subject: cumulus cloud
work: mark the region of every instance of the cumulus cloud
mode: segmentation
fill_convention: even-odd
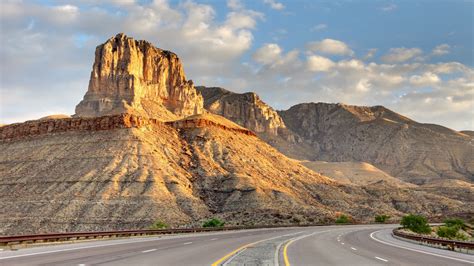
[[[270,8],[277,10],[281,10],[285,8],[285,7],[282,3],[278,2],[275,0],[263,0],[264,3],[270,6]]]
[[[407,48],[401,47],[403,48],[392,48],[390,49],[388,54],[384,55],[382,58],[383,61],[389,63],[398,63],[407,61],[416,57],[422,54],[422,50],[418,48]]]
[[[421,75],[415,75],[411,76],[409,80],[412,85],[417,86],[426,86],[433,85],[440,82],[440,78],[435,74],[430,72],[426,72]]]
[[[375,49],[367,50],[367,54],[357,57],[349,46],[341,41],[328,39],[286,49],[275,41],[256,46],[254,41],[255,31],[264,18],[263,14],[247,8],[239,1],[227,1],[229,11],[220,15],[211,5],[185,1],[173,5],[164,0],[146,1],[109,1],[113,6],[106,8],[91,0],[83,0],[87,7],[78,4],[76,8],[61,4],[54,6],[43,6],[33,2],[16,3],[2,1],[0,21],[2,32],[0,51],[0,65],[2,70],[0,82],[0,123],[7,123],[36,118],[53,113],[74,113],[74,107],[82,98],[87,88],[95,47],[118,32],[123,32],[137,39],[147,39],[158,47],[176,52],[182,60],[187,77],[199,84],[210,86],[222,86],[238,92],[255,91],[266,101],[277,109],[285,109],[300,102],[342,102],[358,105],[383,105],[421,122],[439,123],[457,129],[473,129],[474,105],[474,68],[457,62],[445,62],[431,63],[415,60],[425,55],[419,48],[393,48],[378,61]],[[449,51],[450,47],[440,46],[426,53],[432,62],[437,51]]]
[[[354,53],[349,47],[348,45],[341,41],[332,39],[325,39],[321,41],[311,42],[306,45],[309,51],[332,55],[353,55]]]
[[[307,66],[309,71],[318,72],[323,72],[327,71],[333,67],[335,65],[334,62],[327,58],[320,56],[316,55],[312,55],[307,58]]]
[[[437,56],[439,56],[444,55],[449,53],[450,47],[448,44],[442,44],[435,47],[432,52],[432,55]]]
[[[272,43],[268,44],[266,44],[262,47],[257,50],[253,55],[253,59],[257,62],[266,65],[266,64],[270,64],[275,62],[281,58],[282,49],[276,44]]]

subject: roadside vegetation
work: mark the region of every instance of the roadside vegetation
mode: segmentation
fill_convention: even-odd
[[[226,222],[219,220],[221,219],[215,218],[211,218],[213,219],[208,220],[203,223],[202,227],[223,227],[225,223]]]
[[[167,224],[159,220],[155,221],[152,225],[150,225],[149,229],[165,229],[169,227]]]
[[[419,215],[410,214],[403,217],[400,224],[404,227],[403,228],[407,229],[413,232],[421,234],[430,234],[432,230],[425,217],[420,215]]]
[[[389,220],[390,216],[388,215],[382,214],[384,215],[376,215],[375,218],[375,222],[378,223],[385,223]]]
[[[403,229],[411,231],[418,234],[428,234],[432,237],[437,237],[455,240],[469,241],[473,241],[473,230],[472,225],[468,224],[461,219],[451,218],[444,220],[443,225],[439,225],[431,226],[428,223],[426,218],[420,215],[415,215],[411,214],[403,217],[401,221],[401,225],[403,226]]]
[[[336,224],[343,224],[350,223],[351,221],[350,217],[349,217],[346,215],[343,214],[339,216],[335,221]]]
[[[444,238],[462,240],[467,240],[471,237],[470,236],[467,232],[468,228],[464,221],[460,219],[446,219],[443,226],[439,226],[436,231],[437,236]]]

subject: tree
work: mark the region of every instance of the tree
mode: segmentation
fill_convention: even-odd
[[[213,219],[208,220],[203,223],[203,227],[220,227],[224,226],[225,222],[222,221],[216,218],[211,218]]]
[[[455,226],[440,226],[436,232],[439,237],[442,237],[451,239],[456,238],[457,235],[459,230],[459,227]]]
[[[391,216],[385,215],[376,215],[375,218],[375,222],[380,223],[385,223],[390,217]]]
[[[410,214],[403,217],[400,224],[405,228],[406,228],[416,233],[427,234],[431,233],[431,229],[428,223],[426,218],[420,215],[416,215]]]

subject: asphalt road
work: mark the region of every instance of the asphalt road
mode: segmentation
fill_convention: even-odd
[[[396,225],[362,225],[358,226],[329,226],[247,230],[224,232],[201,233],[182,235],[96,241],[29,248],[12,251],[0,251],[0,265],[147,265],[365,265],[474,265],[474,255],[465,254],[422,246],[392,238],[390,231]]]

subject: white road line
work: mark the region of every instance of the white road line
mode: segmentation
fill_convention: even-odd
[[[389,261],[380,257],[378,257],[376,256],[375,258],[382,261],[387,262]]]
[[[47,251],[34,253],[18,255],[11,256],[5,257],[0,257],[0,260],[8,259],[13,258],[24,257],[38,255],[45,254],[54,253],[77,250],[93,248],[110,246],[121,245],[146,242],[154,241],[158,241],[158,239],[151,239],[147,240],[132,241],[116,243],[102,245],[98,245],[88,246],[73,248],[57,250]]]
[[[282,245],[285,241],[281,242],[280,242],[276,248],[274,255],[274,264],[275,266],[279,266],[279,256],[280,252],[279,252],[281,248]]]
[[[192,242],[185,242],[187,243],[183,243],[183,245],[188,245],[194,243]]]
[[[210,239],[210,241],[213,241],[219,239],[217,238],[214,238]]]
[[[158,249],[149,249],[151,250],[146,250],[142,251],[142,253],[146,253],[155,251]]]
[[[371,233],[370,236],[372,239],[383,244],[395,247],[412,251],[421,253],[435,256],[445,258],[463,262],[474,264],[474,261],[470,261],[452,257],[442,255],[434,253],[424,251],[410,248],[402,246],[397,245],[380,240],[374,237],[374,233],[376,233],[381,231],[383,230],[379,230]]]
[[[338,242],[340,242],[340,239],[337,239]]]
[[[344,242],[341,242],[342,245],[344,245]]]
[[[356,248],[352,247],[350,248],[353,250],[358,250]]]

